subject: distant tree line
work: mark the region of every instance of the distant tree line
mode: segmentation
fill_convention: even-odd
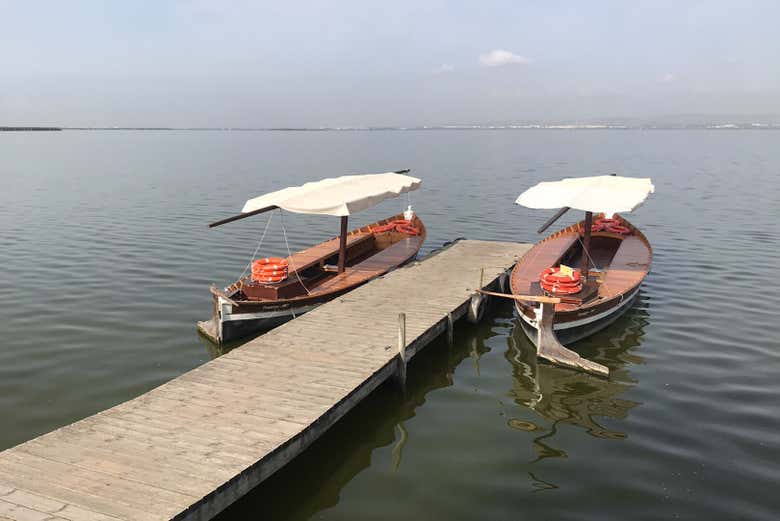
[[[30,127],[8,126],[0,126],[0,131],[61,131],[63,128],[55,127]]]

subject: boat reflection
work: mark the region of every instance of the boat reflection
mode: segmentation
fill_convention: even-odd
[[[576,347],[585,356],[610,367],[610,377],[606,379],[548,364],[537,359],[533,343],[528,339],[520,325],[516,325],[507,340],[508,348],[504,355],[511,365],[514,378],[509,394],[516,404],[530,408],[552,424],[546,427],[524,419],[509,418],[507,424],[510,428],[541,434],[533,440],[538,460],[551,457],[563,458],[567,456],[565,452],[552,446],[549,441],[554,439],[561,424],[573,425],[581,428],[594,437],[609,439],[621,439],[627,437],[625,432],[605,426],[599,418],[624,419],[632,409],[641,403],[622,397],[637,382],[631,378],[630,365],[643,363],[643,359],[634,352],[642,342],[648,319],[647,307],[640,296],[635,307],[604,331],[578,343]]]
[[[256,337],[250,337],[237,341],[220,344],[215,343],[199,331],[196,334],[199,341],[203,346],[208,354],[211,360],[215,359],[231,351],[236,348],[247,343]]]

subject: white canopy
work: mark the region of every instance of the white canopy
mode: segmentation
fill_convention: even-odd
[[[245,213],[271,206],[275,206],[291,212],[322,215],[345,216],[367,209],[386,199],[396,197],[403,193],[418,189],[422,183],[420,179],[398,173],[391,172],[377,174],[351,175],[325,179],[276,191],[248,200],[241,211]]]
[[[643,203],[650,193],[654,193],[654,186],[649,178],[633,178],[605,175],[599,176],[576,178],[569,178],[554,182],[542,182],[525,191],[517,198],[516,203],[530,208],[541,209],[550,209],[566,207],[597,213],[602,212],[609,216],[614,213],[633,211]]]

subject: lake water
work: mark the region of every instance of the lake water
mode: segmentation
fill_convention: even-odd
[[[569,519],[777,519],[780,466],[780,293],[775,288],[780,260],[780,133],[769,131],[523,131],[224,132],[123,131],[4,133],[0,138],[0,450],[139,395],[219,354],[196,334],[195,322],[210,315],[209,283],[224,285],[243,271],[268,217],[261,216],[211,230],[205,224],[238,212],[246,198],[274,189],[336,174],[409,169],[425,182],[410,200],[429,230],[425,253],[456,237],[534,242],[535,230],[552,212],[530,210],[511,204],[519,192],[541,180],[607,173],[653,177],[657,192],[629,219],[646,233],[654,248],[654,264],[637,305],[614,325],[578,345],[579,352],[613,370],[609,381],[538,363],[509,306],[498,305],[481,325],[458,324],[454,348],[439,340],[411,363],[406,395],[384,385],[297,460],[225,512],[221,519]],[[337,234],[338,220],[286,214],[283,222],[293,250]],[[406,196],[355,217],[363,224],[395,212],[407,204]],[[285,251],[278,214],[261,253],[280,254]]]

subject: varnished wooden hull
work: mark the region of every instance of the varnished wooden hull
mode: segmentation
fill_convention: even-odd
[[[595,234],[597,250],[599,240],[606,244],[612,241],[616,250],[604,258],[605,265],[602,273],[596,278],[597,288],[593,297],[579,304],[556,304],[553,320],[553,330],[560,343],[569,344],[582,339],[608,326],[629,309],[639,291],[640,285],[649,271],[652,258],[652,249],[644,234],[621,217],[622,222],[631,229],[631,234],[624,237],[616,234],[604,233]],[[580,230],[584,223],[580,222],[553,234],[536,244],[515,266],[510,281],[513,294],[543,295],[536,281],[543,267],[554,266],[571,255],[573,250],[581,246],[577,240]],[[518,301],[515,305],[524,330],[535,344],[538,337],[537,309],[530,303]],[[599,251],[592,251],[594,257],[599,257]],[[579,259],[569,265],[579,266]]]
[[[560,343],[567,345],[583,339],[609,326],[624,314],[633,304],[639,292],[638,288],[622,301],[595,314],[581,316],[571,315],[567,321],[554,321],[553,329]],[[520,306],[516,304],[516,310],[520,318],[523,330],[533,343],[537,343],[538,333],[538,324],[524,313]]]
[[[425,226],[419,218],[415,215],[415,224],[421,232],[418,236],[407,238],[413,240],[401,246],[402,239],[360,262],[355,267],[370,265],[370,268],[362,270],[355,268],[354,276],[349,273],[343,274],[344,282],[340,284],[330,284],[326,290],[320,290],[324,284],[307,294],[290,298],[233,301],[215,294],[213,298],[214,313],[211,320],[197,323],[198,331],[215,343],[220,344],[233,342],[249,336],[267,331],[314,309],[321,304],[334,299],[382,275],[415,259],[426,237]],[[391,247],[397,249],[389,259],[385,259],[386,265],[369,262],[374,258]],[[352,231],[350,235],[358,233],[365,233],[373,227],[401,217],[397,215]],[[235,292],[241,281],[231,286]]]
[[[279,326],[317,307],[319,303],[303,306],[289,306],[284,309],[272,310],[261,310],[234,315],[223,315],[219,318],[197,323],[198,331],[216,344],[231,343],[253,335],[267,331]]]

